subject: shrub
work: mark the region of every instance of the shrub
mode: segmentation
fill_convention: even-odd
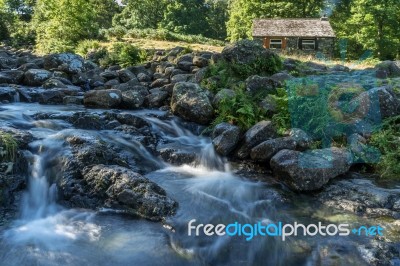
[[[95,52],[101,49],[101,45],[100,45],[99,41],[95,40],[84,40],[79,42],[75,49],[75,53],[76,53],[84,57],[85,58],[87,58],[88,54]]]
[[[258,107],[256,102],[252,97],[247,94],[242,86],[238,86],[234,89],[235,93],[235,97],[226,97],[222,99],[218,106],[217,116],[212,125],[213,126],[223,122],[228,122],[236,125],[245,130],[249,129],[251,127],[258,122],[265,118],[265,113]]]
[[[0,161],[7,162],[12,161],[10,162],[14,162],[16,158],[18,144],[17,143],[11,134],[3,132],[0,132]]]
[[[375,132],[372,136],[370,142],[371,145],[379,149],[381,153],[381,158],[379,162],[375,166],[375,168],[382,178],[389,178],[400,179],[400,148],[399,144],[400,136],[400,116],[395,117],[389,118],[383,121],[382,127]]]
[[[231,64],[230,66],[235,74],[237,76],[241,78],[246,78],[252,75],[270,75],[279,72],[282,68],[283,64],[279,56],[275,55],[271,55],[270,57],[263,57],[256,60],[251,64]]]
[[[124,67],[135,65],[139,63],[143,62],[147,60],[147,52],[133,45],[124,43],[114,43],[103,58],[99,60],[100,65],[105,66],[113,65],[118,64]]]

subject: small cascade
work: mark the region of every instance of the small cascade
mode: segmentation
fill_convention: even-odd
[[[31,172],[28,183],[28,190],[25,194],[22,203],[22,220],[33,220],[43,218],[49,215],[56,213],[58,208],[56,204],[56,194],[57,192],[55,184],[50,185],[45,174],[44,168],[45,168],[44,160],[42,159],[46,156],[40,155],[33,155],[33,163],[31,167]]]

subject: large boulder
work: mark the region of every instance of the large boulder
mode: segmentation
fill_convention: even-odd
[[[178,83],[174,86],[173,91],[171,102],[171,108],[174,114],[179,116],[186,120],[194,122],[201,124],[207,124],[213,119],[214,111],[206,92],[197,84],[186,82]]]
[[[46,70],[40,69],[30,69],[24,73],[24,84],[28,86],[40,86],[44,84],[45,82],[46,81],[52,77],[52,73]]]
[[[89,196],[98,198],[104,202],[104,206],[115,209],[124,211],[130,214],[140,216],[150,220],[158,221],[167,216],[173,215],[177,209],[178,203],[167,197],[165,190],[141,175],[123,167],[117,166],[96,165],[87,167],[83,171],[83,178],[87,184],[87,190],[86,192]]]
[[[380,78],[386,78],[390,77],[391,78],[400,77],[400,61],[385,61],[375,66],[375,68],[377,72],[377,77]]]
[[[290,150],[282,150],[273,157],[270,162],[271,167],[275,176],[281,180],[290,188],[295,191],[312,191],[321,189],[325,185],[332,179],[347,172],[350,168],[351,164],[351,154],[345,149],[334,148],[332,148],[302,152]]]
[[[400,114],[400,100],[393,90],[388,87],[377,87],[364,92],[359,95],[355,100],[359,102],[360,110],[365,110],[361,114],[365,113],[372,120],[382,119],[398,115]]]
[[[260,42],[247,40],[243,40],[227,46],[223,49],[222,54],[222,58],[229,63],[239,68],[248,69],[252,66],[257,73],[252,73],[255,74],[264,73],[268,74],[272,74],[280,70],[281,66],[281,60],[278,55],[270,50],[264,48]],[[264,64],[260,64],[260,62],[264,62]]]
[[[251,149],[263,142],[267,140],[272,139],[276,137],[276,131],[271,121],[261,121],[248,130],[245,134],[240,147],[236,152],[236,156],[240,159],[245,159],[249,157]]]
[[[280,151],[286,149],[291,150],[295,150],[297,145],[297,144],[294,138],[290,137],[283,137],[285,138],[280,138],[268,140],[258,145],[251,150],[251,154],[250,155],[252,160],[259,162],[269,162],[270,159],[276,154]]]
[[[84,96],[84,105],[86,106],[104,108],[113,108],[117,107],[121,104],[122,100],[122,95],[120,91],[118,90],[110,89],[112,90],[97,90],[86,92]]]
[[[241,131],[239,127],[232,125],[228,123],[222,123],[217,125],[214,129],[213,134],[213,144],[216,151],[220,154],[224,156],[228,155],[235,149],[238,144],[240,140],[241,135]]]
[[[57,69],[66,73],[71,74],[76,74],[85,71],[84,63],[84,59],[80,56],[75,54],[69,53],[62,53],[58,54],[54,54],[48,55],[44,57],[44,68],[47,70]]]
[[[4,71],[0,72],[0,84],[18,84],[22,81],[24,74],[24,72],[23,71],[15,70],[6,70],[8,71]]]

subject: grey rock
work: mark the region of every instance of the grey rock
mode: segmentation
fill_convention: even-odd
[[[271,121],[261,121],[248,130],[245,134],[240,147],[236,152],[236,156],[240,159],[245,159],[249,157],[251,149],[263,142],[276,137],[276,131],[273,126]]]
[[[232,125],[228,123],[222,123],[217,125],[214,129],[213,134],[213,144],[215,149],[220,155],[227,156],[236,148],[240,140],[241,136],[241,131],[239,127]]]
[[[319,190],[331,180],[338,176],[346,173],[350,169],[351,163],[351,155],[346,149],[333,148],[318,150],[313,150],[306,152],[302,152],[290,150],[282,150],[273,157],[270,162],[271,167],[275,176],[293,190],[302,192]]]
[[[173,113],[187,120],[201,124],[207,124],[213,119],[214,111],[206,92],[197,84],[193,83],[185,82],[183,83],[178,83],[174,86],[173,93],[171,101],[171,108]]]
[[[115,90],[111,89],[113,90],[99,90],[86,92],[84,96],[84,105],[87,106],[92,107],[109,108],[113,108],[117,107],[121,104],[122,100],[122,95],[120,91],[119,90]]]

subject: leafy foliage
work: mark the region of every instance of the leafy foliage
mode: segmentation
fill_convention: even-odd
[[[400,148],[399,144],[400,138],[400,116],[389,118],[383,122],[382,127],[377,130],[372,136],[371,139],[370,144],[380,150],[382,155],[381,159],[377,165],[376,164],[376,169],[380,175],[384,178],[393,178],[398,179],[400,176]]]
[[[265,118],[265,113],[257,105],[255,100],[245,92],[245,88],[241,86],[237,86],[234,90],[236,95],[233,97],[224,97],[218,105],[217,116],[213,123],[213,126],[223,122],[228,122],[237,125],[244,130],[248,129],[255,124]]]
[[[99,60],[100,65],[105,66],[115,65],[117,64],[123,67],[131,66],[143,62],[147,60],[147,52],[138,48],[138,47],[129,44],[121,43],[115,43],[106,53],[103,58]]]

